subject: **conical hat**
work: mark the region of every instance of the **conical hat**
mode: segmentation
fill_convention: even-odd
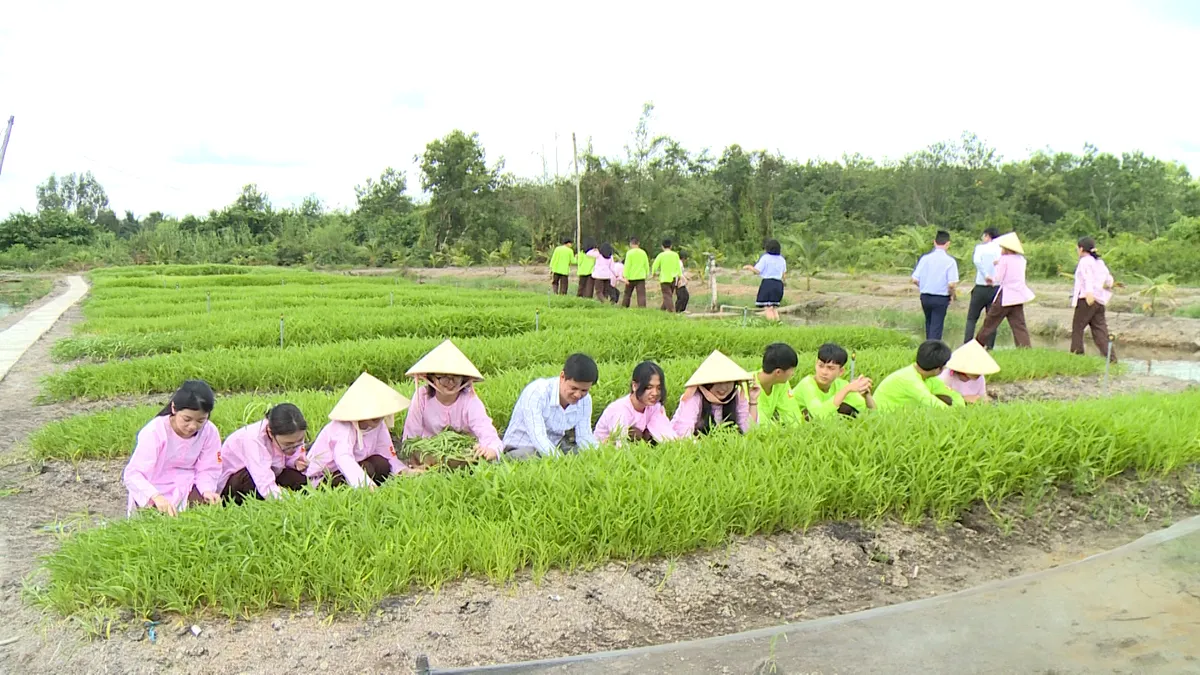
[[[998,237],[995,241],[1001,248],[1009,250],[1019,254],[1024,255],[1023,247],[1020,240],[1015,232],[1011,232]]]
[[[410,403],[408,399],[380,380],[365,372],[358,377],[341,398],[330,413],[329,418],[335,421],[359,421],[390,417],[406,409]]]
[[[990,375],[1000,371],[1000,367],[983,346],[973,338],[954,351],[946,367],[955,372],[970,375]]]
[[[752,380],[753,376],[720,351],[714,351],[698,368],[687,382],[684,387],[714,384],[724,382],[736,382]]]
[[[406,376],[434,374],[460,375],[472,378],[478,381],[482,381],[483,377],[471,361],[448,339],[424,356],[413,366],[407,371]]]

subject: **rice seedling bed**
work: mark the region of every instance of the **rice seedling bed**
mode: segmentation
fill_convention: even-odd
[[[1141,396],[1067,403],[1019,404],[961,411],[922,410],[855,421],[827,420],[784,433],[718,434],[701,441],[602,449],[552,461],[480,465],[474,469],[393,480],[377,491],[317,490],[276,501],[190,509],[174,520],[151,513],[70,535],[45,562],[48,584],[37,592],[42,602],[62,614],[127,607],[135,612],[213,610],[233,616],[312,601],[332,610],[368,611],[384,596],[416,586],[435,587],[468,574],[501,582],[528,567],[537,576],[552,568],[584,569],[611,559],[643,559],[721,545],[732,536],[803,528],[825,519],[898,517],[907,522],[951,520],[977,500],[995,501],[1064,481],[1088,484],[1127,470],[1160,474],[1200,460],[1200,419],[1191,413],[1200,402],[1200,392],[1167,396]]]
[[[31,436],[30,442],[35,456],[42,459],[61,459],[75,461],[91,458],[119,458],[128,456],[137,433],[161,407],[156,405],[119,408],[78,415],[47,425]],[[298,405],[309,421],[313,434],[324,424],[331,409],[348,384],[340,383],[331,390],[294,390],[271,394],[249,393],[227,395],[220,388],[212,420],[224,436],[245,425],[261,419],[270,405],[286,401]],[[1087,375],[1102,372],[1104,361],[1098,357],[1084,357],[1048,350],[997,351],[996,359],[1004,369],[990,380],[995,383],[1061,375]],[[554,376],[560,372],[561,362],[550,362],[498,373],[477,386],[477,391],[500,432],[507,426],[519,394],[527,384],[536,378]],[[593,423],[609,403],[627,394],[635,361],[600,361],[600,380],[592,389]],[[913,362],[912,348],[883,348],[859,352],[858,372],[879,381],[890,372]],[[673,413],[684,383],[704,358],[695,357],[659,361],[667,378],[667,397],[663,400],[668,413]],[[760,366],[761,356],[757,354],[734,355],[734,360],[752,371]],[[793,383],[812,371],[815,359],[811,352],[804,354]],[[413,393],[413,381],[393,378],[395,387],[408,397]],[[403,412],[397,419],[397,435],[403,423]]]

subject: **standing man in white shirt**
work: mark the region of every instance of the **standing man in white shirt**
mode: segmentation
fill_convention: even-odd
[[[935,237],[935,247],[931,252],[921,257],[912,275],[912,283],[919,287],[921,303],[925,318],[925,340],[941,340],[943,332],[946,313],[954,297],[959,279],[957,261],[947,253],[950,242],[950,234],[945,231],[938,231]]]
[[[977,271],[967,315],[964,344],[974,339],[976,325],[979,318],[987,313],[996,296],[998,287],[987,282],[995,276],[994,271],[995,263],[1001,254],[1000,246],[993,241],[1000,236],[996,227],[988,227],[983,232],[980,243],[974,247],[973,262]],[[989,351],[995,347],[996,332],[992,332],[987,339],[985,346]]]
[[[592,429],[592,403],[589,391],[598,379],[598,369],[593,359],[579,352],[568,357],[559,376],[536,380],[525,387],[516,404],[503,438],[504,450],[502,459],[519,460],[543,456],[558,456],[598,445]]]

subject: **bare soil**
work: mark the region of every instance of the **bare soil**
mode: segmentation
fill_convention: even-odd
[[[722,548],[669,559],[609,563],[594,569],[551,573],[537,581],[524,574],[503,587],[472,578],[449,584],[437,592],[417,591],[387,599],[367,615],[324,616],[311,609],[273,611],[236,622],[206,614],[190,617],[163,616],[154,644],[147,639],[141,621],[129,615],[109,625],[85,616],[64,620],[29,603],[22,590],[27,580],[37,583],[37,559],[57,546],[57,531],[122,517],[125,500],[120,461],[33,464],[21,457],[27,435],[46,422],[114,403],[34,406],[39,378],[61,367],[48,359],[51,342],[68,334],[81,313],[75,307],[39,342],[0,384],[0,646],[0,672],[265,673],[311,670],[334,672],[411,672],[416,655],[427,654],[435,666],[471,665],[541,658],[691,639],[848,612],[936,595],[1069,562],[1122,544],[1199,511],[1200,484],[1194,474],[1144,483],[1129,477],[1110,481],[1097,493],[1081,497],[1060,489],[1036,502],[974,508],[955,523],[912,527],[891,521],[828,523],[800,532],[738,538]],[[1096,378],[1059,378],[993,387],[998,399],[1067,398],[1098,392]],[[1187,385],[1174,379],[1127,376],[1114,380],[1114,392],[1144,389],[1175,391]],[[198,638],[187,630],[193,623],[202,629]]]

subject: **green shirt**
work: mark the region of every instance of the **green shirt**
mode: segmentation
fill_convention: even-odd
[[[570,267],[574,256],[572,249],[564,244],[557,247],[554,251],[550,261],[550,269],[553,274],[568,275],[570,271]]]
[[[651,274],[659,273],[659,279],[660,283],[673,283],[680,275],[682,271],[682,263],[678,253],[672,250],[664,250],[655,257],[651,270]]]
[[[647,255],[643,249],[639,248],[631,248],[626,254],[624,262],[624,271],[623,276],[628,281],[644,281],[649,275],[649,260]]]
[[[929,380],[924,379],[916,369],[915,364],[903,368],[889,375],[879,384],[874,393],[877,409],[881,411],[892,410],[910,406],[945,407],[944,403],[936,397],[930,389]]]
[[[849,384],[847,380],[838,377],[831,383],[827,392],[821,390],[813,375],[809,375],[802,379],[792,392],[799,406],[807,410],[810,418],[815,419],[837,414],[839,408],[833,404],[833,400],[837,393]],[[842,401],[862,413],[867,409],[866,399],[856,392],[848,392]]]
[[[966,402],[962,395],[948,386],[940,377],[932,377],[925,380],[925,385],[934,396],[947,396],[951,398],[953,406],[965,406]]]
[[[589,255],[585,251],[580,251],[576,257],[576,263],[578,267],[578,274],[581,276],[589,276],[592,274],[595,264],[596,258]]]
[[[754,373],[755,381],[759,384],[761,389],[758,399],[758,416],[760,425],[777,423],[785,426],[802,423],[803,418],[800,412],[800,407],[786,383],[775,384],[768,395],[759,378],[761,371]]]

